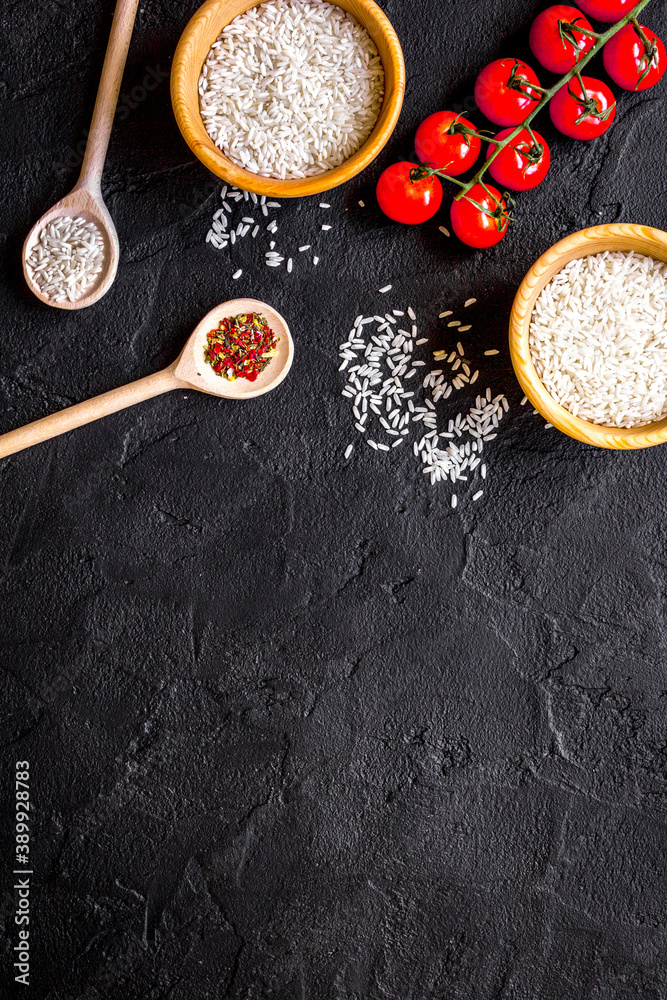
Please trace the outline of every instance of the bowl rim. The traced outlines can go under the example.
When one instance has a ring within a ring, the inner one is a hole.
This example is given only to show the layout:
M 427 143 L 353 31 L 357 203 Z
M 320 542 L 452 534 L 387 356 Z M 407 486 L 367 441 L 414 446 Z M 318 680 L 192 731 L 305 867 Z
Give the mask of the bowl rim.
M 192 90 L 189 82 L 188 53 L 194 37 L 204 26 L 214 11 L 227 5 L 230 0 L 205 0 L 188 22 L 181 35 L 173 58 L 170 83 L 172 106 L 178 127 L 186 142 L 196 157 L 213 173 L 226 182 L 259 195 L 268 195 L 276 197 L 298 197 L 317 194 L 343 184 L 364 170 L 377 156 L 391 137 L 401 112 L 405 90 L 406 76 L 404 57 L 398 36 L 389 19 L 374 0 L 354 0 L 384 36 L 389 50 L 394 79 L 393 87 L 385 95 L 376 124 L 363 145 L 350 157 L 337 167 L 313 177 L 281 180 L 252 173 L 230 161 L 213 142 L 207 132 L 198 111 L 198 94 L 197 90 L 197 115 L 190 114 L 186 94 Z M 266 0 L 252 0 L 245 9 L 259 5 Z M 340 0 L 328 0 L 333 4 L 347 9 Z M 222 29 L 218 28 L 210 43 L 211 45 Z
M 525 276 L 515 296 L 509 321 L 509 342 L 511 361 L 518 380 L 525 394 L 536 409 L 560 431 L 584 443 L 610 449 L 634 449 L 650 447 L 667 441 L 667 417 L 635 428 L 621 428 L 595 424 L 573 415 L 552 397 L 537 374 L 530 352 L 529 341 L 530 319 L 536 299 L 549 280 L 571 260 L 608 250 L 633 251 L 667 262 L 667 232 L 644 225 L 624 223 L 611 223 L 590 227 L 576 232 L 554 244 L 538 259 Z

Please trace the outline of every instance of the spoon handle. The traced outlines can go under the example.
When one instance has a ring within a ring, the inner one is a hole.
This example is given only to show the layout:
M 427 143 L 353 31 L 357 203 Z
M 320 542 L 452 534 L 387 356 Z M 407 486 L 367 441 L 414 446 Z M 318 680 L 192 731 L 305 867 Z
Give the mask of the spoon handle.
M 160 394 L 184 386 L 174 375 L 173 365 L 168 368 L 45 417 L 0 436 L 0 459 L 83 425 Z
M 134 25 L 139 0 L 117 0 L 110 34 L 80 176 L 77 187 L 85 186 L 92 190 L 99 190 L 105 160 L 127 56 Z

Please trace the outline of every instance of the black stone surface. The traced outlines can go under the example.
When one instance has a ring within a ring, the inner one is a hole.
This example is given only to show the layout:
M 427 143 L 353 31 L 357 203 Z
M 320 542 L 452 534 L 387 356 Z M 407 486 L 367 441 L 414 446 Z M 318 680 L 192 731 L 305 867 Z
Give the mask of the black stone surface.
M 613 455 L 569 441 L 521 406 L 506 347 L 506 324 L 516 286 L 534 259 L 560 237 L 597 221 L 634 221 L 666 228 L 664 86 L 641 96 L 619 93 L 618 119 L 602 140 L 586 145 L 557 137 L 547 119 L 538 127 L 552 144 L 553 167 L 542 189 L 519 198 L 517 225 L 495 250 L 475 254 L 437 232 L 448 212 L 416 230 L 389 224 L 375 209 L 373 186 L 383 166 L 410 153 L 415 127 L 426 114 L 443 107 L 470 107 L 474 78 L 486 60 L 505 54 L 527 55 L 527 30 L 541 3 L 383 0 L 405 48 L 409 85 L 398 129 L 381 158 L 356 181 L 322 199 L 282 203 L 278 247 L 314 243 L 322 262 L 315 270 L 297 253 L 294 274 L 263 266 L 266 239 L 239 243 L 231 256 L 204 243 L 221 185 L 190 155 L 173 122 L 166 76 L 176 42 L 198 0 L 146 0 L 139 14 L 122 91 L 127 98 L 112 137 L 102 189 L 119 231 L 122 255 L 116 284 L 97 306 L 71 315 L 41 306 L 22 283 L 19 248 L 29 227 L 76 179 L 112 14 L 112 3 L 6 0 L 0 12 L 2 134 L 1 431 L 156 370 L 173 359 L 189 330 L 212 305 L 238 293 L 270 301 L 289 319 L 297 351 L 292 375 L 280 390 L 245 406 L 178 391 L 1 462 L 0 634 L 2 639 L 3 995 L 63 1000 L 248 998 L 372 1000 L 656 1000 L 667 997 L 665 841 L 667 766 L 665 449 Z M 336 352 L 356 313 L 414 306 L 434 343 L 451 343 L 437 313 L 477 297 L 466 343 L 486 382 L 512 402 L 502 433 L 488 448 L 489 476 L 482 501 L 449 509 L 449 487 L 430 488 L 408 448 L 380 456 L 359 443 L 348 465 L 341 453 L 354 438 Z M 31 987 L 12 986 L 14 761 L 30 760 L 33 846 Z M 667 35 L 666 5 L 654 0 L 643 19 Z

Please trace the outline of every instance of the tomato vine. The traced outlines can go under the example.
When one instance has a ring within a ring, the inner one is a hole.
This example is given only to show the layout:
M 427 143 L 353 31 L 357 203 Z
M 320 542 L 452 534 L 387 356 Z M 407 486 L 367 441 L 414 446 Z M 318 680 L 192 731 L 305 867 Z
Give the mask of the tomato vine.
M 412 182 L 434 175 L 461 188 L 454 197 L 454 201 L 459 201 L 464 198 L 488 214 L 492 214 L 497 221 L 499 227 L 510 218 L 507 208 L 508 195 L 504 195 L 501 199 L 494 198 L 497 207 L 495 212 L 491 213 L 469 197 L 469 192 L 479 184 L 486 191 L 489 190 L 483 179 L 489 168 L 501 153 L 526 129 L 530 132 L 530 124 L 560 90 L 576 78 L 582 88 L 582 109 L 586 101 L 586 90 L 581 79 L 581 71 L 612 37 L 628 24 L 637 25 L 636 17 L 650 2 L 650 0 L 641 0 L 622 18 L 604 32 L 586 32 L 595 38 L 595 44 L 578 59 L 574 66 L 551 87 L 547 89 L 528 84 L 533 93 L 540 92 L 541 96 L 524 120 L 517 125 L 499 142 L 489 138 L 481 131 L 476 133 L 481 140 L 494 144 L 493 150 L 472 178 L 465 182 L 441 170 L 424 165 L 411 171 L 410 178 Z M 522 82 L 516 71 L 516 65 L 509 85 L 518 89 L 522 86 Z M 607 109 L 603 114 L 608 115 L 612 109 Z M 457 129 L 463 133 L 464 128 Z

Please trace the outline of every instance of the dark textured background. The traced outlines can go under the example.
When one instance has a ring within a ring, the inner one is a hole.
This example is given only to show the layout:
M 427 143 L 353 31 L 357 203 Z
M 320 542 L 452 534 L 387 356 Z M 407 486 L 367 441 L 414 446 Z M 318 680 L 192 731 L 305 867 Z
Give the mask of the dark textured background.
M 428 112 L 464 102 L 484 61 L 502 54 L 526 54 L 526 31 L 541 3 L 383 0 L 407 55 L 408 92 L 397 132 L 381 159 L 356 181 L 330 195 L 332 232 L 317 237 L 322 263 L 289 276 L 262 266 L 263 246 L 244 241 L 232 261 L 204 243 L 220 185 L 191 156 L 173 122 L 165 81 L 116 124 L 102 189 L 118 228 L 122 253 L 117 282 L 100 304 L 76 314 L 42 308 L 22 284 L 19 247 L 32 222 L 77 179 L 77 147 L 89 122 L 112 13 L 111 0 L 4 0 L 1 13 L 1 431 L 156 370 L 173 359 L 188 332 L 211 306 L 237 293 L 273 302 L 291 323 L 297 350 L 292 376 L 279 391 L 244 406 L 183 392 L 164 396 L 1 462 L 0 603 L 3 761 L 0 782 L 9 799 L 15 759 L 30 759 L 35 812 L 31 997 L 198 1000 L 209 998 L 460 1000 L 652 1000 L 667 997 L 665 837 L 667 774 L 665 449 L 608 454 L 566 439 L 521 407 L 505 344 L 512 294 L 532 261 L 559 237 L 597 221 L 630 220 L 667 228 L 664 87 L 641 97 L 624 93 L 613 129 L 592 145 L 556 138 L 548 121 L 539 126 L 552 144 L 551 176 L 538 192 L 520 198 L 519 221 L 499 248 L 478 255 L 439 235 L 436 221 L 414 231 L 388 224 L 374 208 L 373 186 L 382 166 L 410 152 L 415 126 Z M 437 313 L 477 296 L 467 342 L 487 381 L 513 404 L 502 433 L 488 449 L 490 471 L 484 499 L 449 510 L 449 487 L 431 488 L 407 449 L 384 457 L 359 446 L 348 466 L 340 458 L 352 432 L 336 351 L 355 314 L 414 304 L 427 331 L 442 338 Z M 122 92 L 139 88 L 148 68 L 167 71 L 176 42 L 198 0 L 146 0 L 137 22 Z M 298 244 L 323 221 L 317 198 L 282 205 L 280 245 Z M 3 878 L 4 996 L 9 996 L 14 903 L 9 873 Z M 665 36 L 666 5 L 655 0 L 643 19 Z M 10 824 L 4 824 L 1 859 L 11 868 Z M 391 280 L 391 296 L 374 293 Z

